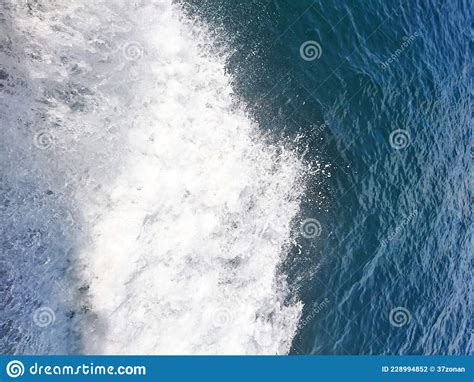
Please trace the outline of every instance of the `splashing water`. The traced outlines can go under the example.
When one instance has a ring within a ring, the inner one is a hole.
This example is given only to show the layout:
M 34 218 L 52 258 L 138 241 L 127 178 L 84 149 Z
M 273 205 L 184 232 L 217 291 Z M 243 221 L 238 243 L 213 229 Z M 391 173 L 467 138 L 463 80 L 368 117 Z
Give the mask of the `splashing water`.
M 40 233 L 38 246 L 18 246 L 4 253 L 11 287 L 38 282 L 37 294 L 27 287 L 20 296 L 14 294 L 6 314 L 13 318 L 21 313 L 20 305 L 30 304 L 32 312 L 47 299 L 56 319 L 46 330 L 34 329 L 30 317 L 22 318 L 21 329 L 10 328 L 10 345 L 18 332 L 30 331 L 33 339 L 18 342 L 12 352 L 177 354 L 281 354 L 288 353 L 302 308 L 299 302 L 289 300 L 285 278 L 277 272 L 290 239 L 290 224 L 298 211 L 303 167 L 292 151 L 266 143 L 251 119 L 239 108 L 225 71 L 225 54 L 214 51 L 205 28 L 185 19 L 179 8 L 167 1 L 67 1 L 5 2 L 2 11 L 1 73 L 6 73 L 0 92 L 0 117 L 5 128 L 1 151 L 3 188 L 12 190 L 9 207 L 1 211 L 6 222 L 1 239 L 11 241 L 28 227 Z M 42 276 L 31 267 L 31 254 L 49 259 L 41 263 Z M 67 287 L 51 285 L 58 278 L 67 283 Z

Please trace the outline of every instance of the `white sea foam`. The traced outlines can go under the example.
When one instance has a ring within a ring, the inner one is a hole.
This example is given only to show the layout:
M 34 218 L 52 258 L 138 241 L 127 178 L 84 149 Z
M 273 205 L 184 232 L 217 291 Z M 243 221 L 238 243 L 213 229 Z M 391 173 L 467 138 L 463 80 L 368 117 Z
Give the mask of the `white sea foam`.
M 87 353 L 180 354 L 283 354 L 288 353 L 301 311 L 301 303 L 288 300 L 285 278 L 278 271 L 290 238 L 290 224 L 298 211 L 302 165 L 290 150 L 265 143 L 251 119 L 238 107 L 225 71 L 225 54 L 211 53 L 212 43 L 203 27 L 187 21 L 178 7 L 167 1 L 73 1 L 41 1 L 30 7 L 23 5 L 10 6 L 12 41 L 22 48 L 24 66 L 16 67 L 11 56 L 9 70 L 21 70 L 30 90 L 22 93 L 35 107 L 15 110 L 9 117 L 12 127 L 19 116 L 30 120 L 35 127 L 21 133 L 32 142 L 37 129 L 46 129 L 54 139 L 54 146 L 27 152 L 40 161 L 45 182 L 59 189 L 74 211 L 75 225 L 66 229 L 75 237 L 74 279 L 89 290 L 80 303 L 85 305 L 81 318 L 74 321 L 82 335 L 79 351 Z M 12 142 L 20 138 L 13 126 L 10 131 Z

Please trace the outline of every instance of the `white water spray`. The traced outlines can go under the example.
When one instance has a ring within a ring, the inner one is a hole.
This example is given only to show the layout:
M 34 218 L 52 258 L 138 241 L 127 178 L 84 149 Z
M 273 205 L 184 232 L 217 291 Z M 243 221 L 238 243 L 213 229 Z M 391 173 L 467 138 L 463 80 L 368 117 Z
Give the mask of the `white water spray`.
M 301 303 L 288 303 L 285 278 L 277 272 L 290 239 L 290 224 L 298 211 L 302 165 L 291 151 L 265 143 L 258 133 L 258 128 L 236 105 L 225 69 L 225 57 L 213 53 L 205 30 L 186 21 L 179 8 L 166 1 L 76 1 L 56 0 L 9 6 L 10 34 L 14 49 L 5 59 L 7 69 L 29 84 L 15 94 L 2 95 L 2 105 L 17 102 L 23 106 L 9 106 L 9 113 L 2 113 L 7 137 L 17 148 L 2 152 L 4 158 L 31 156 L 32 167 L 41 169 L 41 180 L 67 201 L 75 223 L 62 228 L 74 241 L 72 290 L 82 286 L 81 311 L 71 321 L 61 320 L 57 311 L 55 325 L 64 325 L 62 338 L 67 338 L 68 325 L 74 325 L 81 342 L 75 351 L 87 353 L 126 354 L 283 354 L 289 351 L 301 310 Z M 17 130 L 19 119 L 30 122 L 29 129 Z M 65 347 L 49 345 L 53 352 Z

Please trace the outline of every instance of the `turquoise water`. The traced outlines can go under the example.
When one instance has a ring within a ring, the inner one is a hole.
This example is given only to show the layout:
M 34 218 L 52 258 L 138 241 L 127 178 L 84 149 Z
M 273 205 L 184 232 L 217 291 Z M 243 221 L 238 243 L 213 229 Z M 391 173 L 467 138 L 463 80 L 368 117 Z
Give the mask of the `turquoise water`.
M 184 3 L 189 14 L 206 22 L 223 45 L 233 50 L 227 67 L 238 95 L 247 103 L 249 113 L 271 137 L 298 139 L 299 155 L 316 169 L 308 178 L 301 214 L 295 222 L 295 232 L 306 219 L 317 219 L 316 235 L 299 235 L 282 269 L 288 276 L 294 298 L 304 301 L 303 315 L 291 349 L 291 354 L 473 354 L 472 312 L 473 240 L 471 202 L 472 144 L 473 4 L 465 1 L 224 1 L 190 1 Z M 315 50 L 304 59 L 299 49 L 310 40 Z

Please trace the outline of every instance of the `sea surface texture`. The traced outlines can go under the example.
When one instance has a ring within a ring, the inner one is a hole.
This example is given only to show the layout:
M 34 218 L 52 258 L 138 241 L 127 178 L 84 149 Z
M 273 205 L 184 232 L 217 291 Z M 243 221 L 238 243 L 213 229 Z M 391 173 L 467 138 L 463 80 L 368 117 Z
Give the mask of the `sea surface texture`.
M 461 0 L 421 1 L 145 0 L 0 0 L 0 352 L 10 354 L 470 354 L 474 353 L 472 182 L 473 147 L 472 124 L 473 99 L 474 3 Z

